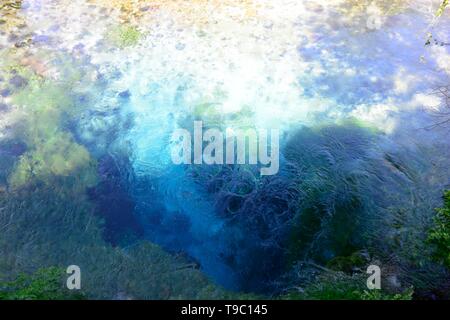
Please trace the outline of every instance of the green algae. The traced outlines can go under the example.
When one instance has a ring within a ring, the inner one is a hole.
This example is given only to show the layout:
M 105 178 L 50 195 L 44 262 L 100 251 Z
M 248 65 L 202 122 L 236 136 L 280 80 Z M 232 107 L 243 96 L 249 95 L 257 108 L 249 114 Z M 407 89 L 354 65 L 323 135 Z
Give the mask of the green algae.
M 249 106 L 244 105 L 240 110 L 232 112 L 226 113 L 223 112 L 223 104 L 220 100 L 217 102 L 211 102 L 207 101 L 196 104 L 193 109 L 192 114 L 195 120 L 202 121 L 205 127 L 214 127 L 224 129 L 228 128 L 239 129 L 254 129 L 255 127 L 253 119 L 254 117 L 254 113 Z
M 412 296 L 414 292 L 412 287 L 406 289 L 399 293 L 391 292 L 384 290 L 367 290 L 366 281 L 367 278 L 365 274 L 358 274 L 350 276 L 339 272 L 327 272 L 320 275 L 312 282 L 308 284 L 301 290 L 292 290 L 281 297 L 281 299 L 290 300 L 412 300 Z
M 137 45 L 137 44 L 142 37 L 142 33 L 138 29 L 137 27 L 125 24 L 123 24 L 113 28 L 107 32 L 105 38 L 113 45 L 121 49 Z
M 366 121 L 353 117 L 348 117 L 350 118 L 343 119 L 337 122 L 337 124 L 342 126 L 346 126 L 359 128 L 364 130 L 370 134 L 375 135 L 382 134 L 382 131 L 374 125 Z
M 27 145 L 28 151 L 21 156 L 8 179 L 10 187 L 16 189 L 37 181 L 51 183 L 53 176 L 67 177 L 76 174 L 75 178 L 80 184 L 77 188 L 93 186 L 96 182 L 95 161 L 91 159 L 89 152 L 82 146 L 75 142 L 71 134 L 62 130 L 63 122 L 72 119 L 82 112 L 83 108 L 75 103 L 76 94 L 69 90 L 74 82 L 79 80 L 82 76 L 81 72 L 70 73 L 73 68 L 69 67 L 62 69 L 73 75 L 65 78 L 65 82 L 60 83 L 39 77 L 28 68 L 15 66 L 10 67 L 27 80 L 27 86 L 13 96 L 13 103 L 20 107 L 24 114 L 22 121 L 17 125 L 16 136 Z
M 9 185 L 14 189 L 19 188 L 36 179 L 42 181 L 51 182 L 53 176 L 61 176 L 66 177 L 76 173 L 76 178 L 79 183 L 79 186 L 88 187 L 95 185 L 97 181 L 95 169 L 96 165 L 95 161 L 91 159 L 89 152 L 82 146 L 74 142 L 70 135 L 66 133 L 56 133 L 49 139 L 35 145 L 33 149 L 21 156 L 13 172 L 9 177 Z
M 341 128 L 349 128 L 360 129 L 362 134 L 368 135 L 374 137 L 378 135 L 382 135 L 383 131 L 378 128 L 374 125 L 369 122 L 359 119 L 355 117 L 348 117 L 346 118 L 338 119 L 334 121 L 326 121 L 316 124 L 310 128 L 314 132 L 319 133 L 319 134 L 328 128 L 338 127 Z
M 64 287 L 66 275 L 64 268 L 52 267 L 42 268 L 32 274 L 20 273 L 14 281 L 0 282 L 0 300 L 82 300 L 86 299 L 83 295 L 69 290 Z
M 206 103 L 201 103 L 195 106 L 193 112 L 194 116 L 196 120 L 201 121 L 210 126 L 216 126 L 222 124 L 223 120 L 223 117 L 220 111 L 221 103 L 205 102 Z

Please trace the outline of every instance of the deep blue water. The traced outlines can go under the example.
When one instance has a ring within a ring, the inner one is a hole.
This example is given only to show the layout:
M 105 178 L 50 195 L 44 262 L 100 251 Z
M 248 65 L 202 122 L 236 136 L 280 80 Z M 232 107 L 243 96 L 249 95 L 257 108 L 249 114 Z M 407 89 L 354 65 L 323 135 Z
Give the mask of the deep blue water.
M 83 1 L 77 0 L 62 13 L 50 1 L 33 1 L 20 12 L 35 29 L 31 41 L 38 54 L 28 66 L 40 72 L 45 64 L 44 80 L 61 84 L 79 72 L 84 78 L 69 83 L 69 97 L 75 101 L 73 110 L 65 110 L 59 129 L 69 132 L 78 144 L 86 147 L 96 163 L 100 181 L 86 192 L 104 222 L 104 238 L 113 245 L 127 248 L 145 238 L 174 253 L 183 254 L 217 283 L 229 289 L 269 293 L 277 289 L 282 278 L 299 261 L 314 261 L 325 265 L 331 259 L 369 248 L 379 255 L 406 257 L 412 252 L 444 189 L 450 185 L 450 154 L 448 131 L 423 129 L 436 121 L 428 111 L 435 101 L 430 90 L 449 81 L 449 47 L 424 47 L 424 34 L 429 26 L 429 16 L 415 7 L 388 16 L 380 29 L 370 30 L 359 20 L 349 24 L 346 16 L 334 7 L 306 10 L 303 3 L 285 3 L 298 10 L 273 11 L 270 16 L 275 21 L 235 22 L 228 13 L 223 18 L 229 25 L 186 25 L 163 14 L 139 25 L 140 39 L 130 49 L 109 45 L 109 31 L 117 27 L 117 22 L 107 17 L 93 19 Z M 261 177 L 256 166 L 175 166 L 170 159 L 171 135 L 176 128 L 192 129 L 193 120 L 202 120 L 211 127 L 252 127 L 281 130 L 280 172 L 275 176 Z M 0 115 L 12 110 L 10 99 L 25 85 L 16 79 L 1 89 Z M 1 150 L 8 165 L 28 150 L 22 143 L 13 143 Z M 445 20 L 434 32 L 446 35 L 450 24 Z M 41 21 L 43 17 L 53 17 L 56 22 Z M 7 176 L 0 176 L 2 184 L 7 181 Z M 60 22 L 57 16 L 69 16 Z

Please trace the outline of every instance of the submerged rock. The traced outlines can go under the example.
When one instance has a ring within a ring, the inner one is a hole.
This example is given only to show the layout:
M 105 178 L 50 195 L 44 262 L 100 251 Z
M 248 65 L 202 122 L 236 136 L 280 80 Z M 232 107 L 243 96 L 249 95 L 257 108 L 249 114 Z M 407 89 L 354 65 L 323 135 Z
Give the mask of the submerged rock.
M 129 90 L 124 90 L 126 91 L 123 91 L 119 93 L 119 97 L 122 98 L 126 99 L 130 98 L 131 94 Z
M 9 110 L 9 106 L 7 104 L 1 103 L 0 104 L 0 112 L 4 112 Z
M 10 34 L 8 37 L 8 41 L 11 42 L 15 42 L 20 38 L 15 34 Z
M 33 37 L 33 43 L 37 43 L 48 44 L 51 42 L 51 37 L 46 35 L 37 35 Z
M 22 48 L 28 45 L 28 43 L 24 41 L 20 42 L 18 42 L 13 45 L 17 48 Z
M 3 97 L 7 97 L 11 95 L 11 90 L 6 88 L 7 89 L 4 89 L 0 90 L 0 95 Z
M 28 80 L 19 75 L 16 75 L 12 77 L 9 82 L 10 84 L 17 88 L 21 88 L 25 87 L 28 83 Z

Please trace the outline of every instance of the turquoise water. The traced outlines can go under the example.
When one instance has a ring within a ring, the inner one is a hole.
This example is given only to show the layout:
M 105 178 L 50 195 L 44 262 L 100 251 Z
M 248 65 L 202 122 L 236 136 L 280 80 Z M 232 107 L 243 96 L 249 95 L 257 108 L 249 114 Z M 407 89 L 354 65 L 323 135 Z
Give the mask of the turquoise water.
M 155 8 L 142 5 L 131 13 L 98 1 L 30 1 L 21 1 L 21 8 L 4 11 L 1 39 L 2 91 L 0 130 L 0 142 L 20 141 L 17 153 L 8 143 L 3 154 L 14 160 L 2 174 L 1 187 L 10 190 L 23 187 L 33 179 L 45 181 L 50 176 L 76 177 L 105 220 L 106 239 L 115 245 L 126 247 L 145 239 L 160 245 L 170 253 L 183 253 L 216 283 L 233 290 L 271 292 L 297 261 L 315 261 L 322 264 L 338 256 L 347 256 L 358 250 L 367 249 L 385 257 L 396 254 L 401 264 L 409 259 L 445 189 L 450 184 L 448 128 L 432 127 L 437 121 L 433 111 L 441 102 L 433 90 L 448 83 L 450 71 L 450 54 L 448 46 L 424 45 L 430 30 L 436 38 L 446 39 L 450 26 L 447 12 L 439 22 L 433 21 L 436 3 L 423 1 L 393 3 L 379 7 L 380 26 L 370 27 L 367 20 L 374 10 L 337 0 L 325 6 L 316 1 L 264 1 L 259 4 L 234 2 L 212 9 L 200 2 L 177 9 L 161 0 Z M 211 127 L 279 129 L 281 133 L 280 173 L 262 178 L 254 166 L 175 166 L 170 157 L 171 135 L 176 128 L 191 128 L 194 120 L 202 120 Z M 60 143 L 59 132 L 69 135 L 71 143 L 81 146 L 97 164 L 94 170 L 99 180 L 89 183 L 90 172 L 83 174 L 88 155 L 70 146 L 61 151 L 47 146 Z M 36 169 L 33 178 L 16 173 L 20 159 L 27 151 L 34 160 L 43 158 L 49 168 Z M 27 84 L 14 83 L 13 68 Z M 55 106 L 39 105 L 33 101 L 45 101 L 48 95 Z M 46 152 L 62 156 L 62 160 L 41 156 Z

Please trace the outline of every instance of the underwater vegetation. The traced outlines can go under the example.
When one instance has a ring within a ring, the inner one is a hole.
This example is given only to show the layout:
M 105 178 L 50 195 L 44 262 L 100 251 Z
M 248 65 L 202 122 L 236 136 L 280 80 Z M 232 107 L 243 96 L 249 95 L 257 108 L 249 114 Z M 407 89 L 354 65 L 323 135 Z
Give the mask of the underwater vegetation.
M 432 118 L 426 111 L 438 104 L 429 87 L 445 88 L 450 74 L 447 45 L 424 45 L 429 31 L 434 40 L 448 34 L 448 0 L 427 5 L 424 1 L 293 1 L 213 0 L 172 1 L 108 0 L 1 1 L 0 13 L 0 299 L 342 299 L 375 300 L 450 299 L 450 191 L 450 151 L 447 131 L 431 130 Z M 259 169 L 251 165 L 172 165 L 168 151 L 172 130 L 179 128 L 191 129 L 195 120 L 217 129 L 280 129 L 280 172 L 273 176 L 261 176 Z M 65 267 L 76 264 L 82 269 L 82 290 L 74 295 L 64 288 Z M 372 264 L 380 266 L 383 275 L 382 290 L 368 290 L 366 268 Z M 379 14 L 380 22 L 373 28 L 366 16 Z
M 50 282 L 41 286 L 49 287 L 50 294 L 54 294 L 55 270 L 31 276 L 31 284 L 27 278 L 23 281 L 20 272 L 31 274 L 37 271 L 36 266 L 48 268 L 55 266 L 66 269 L 68 261 L 76 262 L 83 270 L 83 288 L 81 293 L 90 299 L 109 299 L 118 298 L 153 299 L 188 298 L 199 297 L 206 291 L 212 296 L 221 297 L 221 289 L 213 289 L 213 285 L 208 281 L 194 265 L 181 256 L 175 257 L 168 254 L 156 245 L 143 243 L 126 249 L 114 248 L 102 239 L 102 222 L 93 214 L 93 207 L 87 199 L 74 199 L 72 195 L 65 195 L 57 190 L 58 186 L 55 182 L 50 189 L 46 186 L 38 187 L 31 192 L 23 189 L 7 195 L 0 193 L 0 224 L 2 231 L 0 238 L 0 248 L 3 253 L 0 262 L 1 291 L 2 297 L 13 298 L 17 295 L 38 292 L 42 282 Z M 59 187 L 64 189 L 64 180 Z M 10 290 L 19 291 L 10 294 Z
M 136 45 L 142 36 L 137 27 L 129 25 L 121 25 L 114 28 L 107 33 L 106 38 L 115 46 L 122 49 L 128 47 Z
M 398 293 L 388 293 L 382 290 L 375 290 L 371 291 L 367 290 L 365 283 L 366 278 L 362 275 L 349 276 L 342 273 L 327 273 L 322 275 L 312 283 L 304 288 L 292 289 L 290 292 L 280 297 L 283 299 L 294 300 L 412 300 L 413 294 L 413 288 L 406 289 L 404 292 Z
M 72 117 L 80 112 L 80 105 L 75 103 L 74 92 L 69 93 L 68 88 L 81 77 L 79 72 L 70 72 L 71 77 L 65 78 L 65 83 L 59 83 L 46 79 L 42 79 L 31 70 L 23 67 L 13 67 L 10 72 L 23 79 L 23 87 L 13 98 L 15 103 L 23 113 L 20 123 L 15 129 L 15 138 L 27 145 L 27 151 L 21 156 L 8 180 L 10 188 L 19 188 L 33 181 L 40 181 L 49 183 L 53 176 L 69 177 L 74 172 L 79 172 L 71 178 L 76 177 L 78 181 L 74 181 L 74 186 L 83 188 L 94 185 L 96 180 L 95 161 L 91 159 L 89 152 L 81 145 L 76 143 L 71 133 L 61 129 Z
M 127 182 L 130 178 L 132 179 L 129 168 L 129 161 L 126 156 L 110 155 L 105 155 L 98 160 L 98 183 L 93 187 L 88 189 L 87 193 L 88 197 L 96 207 L 95 211 L 104 221 L 104 239 L 113 245 L 126 246 L 134 243 L 143 236 L 143 228 L 134 213 L 134 209 L 135 203 L 128 189 Z
M 226 295 L 225 291 L 215 287 L 186 257 L 170 255 L 154 244 L 125 240 L 128 235 L 115 234 L 112 240 L 104 230 L 104 220 L 109 231 L 117 229 L 108 225 L 114 217 L 118 219 L 124 206 L 119 206 L 117 214 L 109 213 L 105 220 L 100 219 L 106 206 L 112 206 L 112 202 L 102 198 L 113 192 L 111 197 L 116 204 L 121 202 L 112 178 L 120 174 L 111 170 L 104 160 L 96 161 L 86 147 L 79 142 L 72 123 L 80 118 L 88 104 L 95 103 L 83 86 L 76 86 L 86 74 L 63 58 L 59 69 L 68 75 L 60 81 L 39 76 L 27 67 L 11 66 L 10 71 L 11 76 L 24 78 L 23 84 L 12 97 L 14 103 L 20 111 L 20 119 L 9 135 L 9 140 L 1 143 L 2 160 L 12 160 L 13 165 L 2 166 L 1 171 L 8 188 L 0 191 L 0 221 L 1 229 L 0 244 L 2 255 L 0 262 L 0 299 L 129 299 L 167 299 L 201 297 L 205 290 L 209 297 Z M 68 262 L 76 260 L 86 273 L 86 283 L 81 293 L 74 295 L 62 287 L 61 272 Z M 133 245 L 126 249 L 112 247 L 120 239 L 121 243 Z
M 26 274 L 21 274 L 13 281 L 2 283 L 0 283 L 0 300 L 82 300 L 86 298 L 81 294 L 69 291 L 63 286 L 65 277 L 65 270 L 54 267 L 50 267 L 48 268 L 43 268 L 30 275 Z
M 313 273 L 305 272 L 301 276 L 309 279 L 292 279 L 288 274 L 304 262 L 313 262 L 333 270 L 351 273 L 362 270 L 373 260 L 386 261 L 388 269 L 395 265 L 394 277 L 401 279 L 401 287 L 405 289 L 415 284 L 419 293 L 425 283 L 437 281 L 433 277 L 446 277 L 446 273 L 430 261 L 430 249 L 425 243 L 429 223 L 418 226 L 418 222 L 425 219 L 431 221 L 433 206 L 439 200 L 432 197 L 420 207 L 410 202 L 411 192 L 425 195 L 426 182 L 418 179 L 418 170 L 428 170 L 423 154 L 407 159 L 402 157 L 410 152 L 397 145 L 395 151 L 387 152 L 382 150 L 381 146 L 390 144 L 389 138 L 370 127 L 354 121 L 346 121 L 339 125 L 327 124 L 311 128 L 302 128 L 289 135 L 282 149 L 282 168 L 280 174 L 272 177 L 260 177 L 258 170 L 250 166 L 186 166 L 183 181 L 186 185 L 186 180 L 194 182 L 195 193 L 201 195 L 214 210 L 210 213 L 205 211 L 204 215 L 213 215 L 224 224 L 220 242 L 219 260 L 229 268 L 241 290 L 253 292 L 280 292 L 293 281 L 306 282 L 314 278 Z M 170 210 L 179 213 L 180 228 L 173 222 L 172 227 L 154 239 L 162 243 L 176 235 L 189 238 L 193 237 L 189 220 L 193 221 L 200 208 L 200 204 L 193 208 L 187 205 L 189 194 L 180 189 L 180 197 L 184 200 L 178 204 L 171 199 Z M 140 213 L 150 219 L 157 218 L 151 209 Z M 417 268 L 418 277 L 401 271 L 410 269 Z M 392 262 L 391 251 L 394 247 L 398 261 Z M 390 197 L 395 197 L 398 207 L 388 203 Z M 204 267 L 201 255 L 193 254 Z M 178 246 L 168 241 L 165 246 L 173 248 Z M 153 191 L 148 197 L 162 197 Z M 155 228 L 162 222 L 158 220 L 151 225 Z M 156 190 L 166 188 L 164 181 Z M 215 236 L 211 236 L 211 241 L 218 242 Z M 433 269 L 429 274 L 423 270 Z M 392 215 L 401 214 L 400 219 Z
M 84 187 L 92 186 L 96 183 L 95 168 L 95 163 L 91 161 L 89 154 L 85 148 L 75 143 L 68 134 L 55 135 L 43 144 L 38 144 L 35 148 L 21 156 L 19 161 L 9 179 L 9 184 L 11 188 L 18 188 L 25 185 L 33 180 L 43 181 L 50 183 L 53 176 L 71 176 L 69 175 L 77 171 L 77 181 L 73 181 L 75 186 Z

